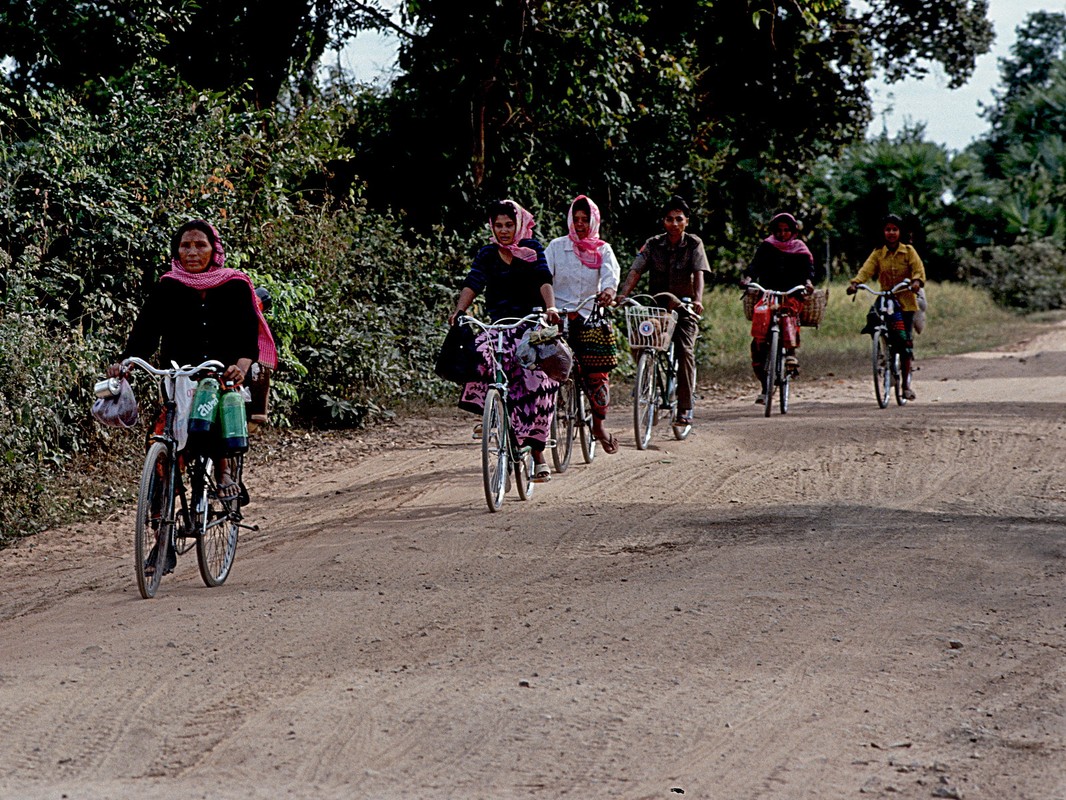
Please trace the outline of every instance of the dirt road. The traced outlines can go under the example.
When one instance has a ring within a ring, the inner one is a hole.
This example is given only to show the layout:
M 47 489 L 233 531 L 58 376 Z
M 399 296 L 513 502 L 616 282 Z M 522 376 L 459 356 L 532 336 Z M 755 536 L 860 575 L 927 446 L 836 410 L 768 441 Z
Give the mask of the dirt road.
M 789 416 L 764 419 L 748 394 L 705 398 L 691 439 L 677 444 L 658 429 L 652 450 L 636 452 L 624 408 L 610 422 L 624 443 L 618 454 L 575 466 L 522 503 L 512 493 L 498 514 L 486 512 L 471 418 L 445 411 L 352 439 L 325 439 L 309 448 L 255 453 L 249 516 L 262 530 L 243 537 L 232 578 L 218 590 L 202 586 L 193 557 L 185 557 L 152 602 L 139 600 L 130 565 L 131 516 L 46 533 L 0 554 L 0 793 L 2 798 L 622 798 L 1066 798 L 1066 428 L 1066 328 L 1014 350 L 921 364 L 915 404 L 878 410 L 870 382 L 800 381 Z

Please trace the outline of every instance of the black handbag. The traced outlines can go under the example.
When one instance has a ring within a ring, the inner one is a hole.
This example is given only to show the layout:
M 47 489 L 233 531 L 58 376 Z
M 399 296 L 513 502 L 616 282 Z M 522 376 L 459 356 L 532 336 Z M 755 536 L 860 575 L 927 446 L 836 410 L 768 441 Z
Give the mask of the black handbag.
M 483 357 L 477 350 L 475 344 L 475 333 L 470 325 L 454 324 L 449 329 L 440 348 L 434 367 L 434 372 L 443 379 L 461 385 L 480 379 L 482 375 Z

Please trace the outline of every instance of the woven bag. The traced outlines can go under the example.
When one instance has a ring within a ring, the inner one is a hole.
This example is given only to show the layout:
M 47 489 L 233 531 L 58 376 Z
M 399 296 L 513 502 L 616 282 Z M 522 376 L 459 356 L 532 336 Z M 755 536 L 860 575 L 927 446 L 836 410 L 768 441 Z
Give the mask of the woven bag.
M 587 319 L 580 322 L 572 337 L 575 354 L 582 368 L 589 372 L 606 372 L 616 367 L 618 363 L 617 349 L 614 330 L 610 320 L 604 317 L 601 310 L 597 310 Z

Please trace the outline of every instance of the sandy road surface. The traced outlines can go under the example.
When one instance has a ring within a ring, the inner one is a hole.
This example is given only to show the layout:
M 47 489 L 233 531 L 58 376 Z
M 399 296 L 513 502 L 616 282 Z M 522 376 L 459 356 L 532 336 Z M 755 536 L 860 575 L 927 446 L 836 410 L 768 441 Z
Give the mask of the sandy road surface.
M 870 384 L 825 380 L 796 384 L 791 415 L 764 419 L 748 396 L 705 399 L 692 438 L 676 444 L 658 429 L 652 450 L 637 452 L 622 408 L 612 421 L 624 445 L 618 454 L 571 468 L 523 504 L 512 493 L 498 515 L 485 510 L 470 417 L 444 412 L 352 440 L 331 440 L 282 460 L 257 451 L 249 516 L 263 529 L 242 539 L 234 574 L 223 588 L 205 589 L 189 556 L 151 602 L 138 599 L 130 565 L 130 514 L 103 524 L 52 531 L 0 554 L 0 793 L 2 798 L 710 798 L 1066 798 L 1066 426 L 1066 329 L 1005 353 L 923 363 L 916 404 L 877 410 Z

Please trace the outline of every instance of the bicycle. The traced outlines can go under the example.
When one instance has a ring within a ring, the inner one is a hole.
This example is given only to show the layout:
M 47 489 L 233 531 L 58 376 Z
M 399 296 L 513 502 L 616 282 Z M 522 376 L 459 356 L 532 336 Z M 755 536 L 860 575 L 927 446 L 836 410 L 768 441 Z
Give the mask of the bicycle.
M 489 372 L 491 376 L 485 398 L 481 429 L 483 482 L 486 501 L 490 512 L 498 512 L 510 487 L 510 477 L 512 472 L 520 500 L 531 500 L 536 485 L 533 481 L 534 466 L 531 449 L 528 445 L 520 446 L 511 421 L 511 410 L 508 379 L 497 357 L 497 352 L 504 347 L 504 332 L 523 326 L 542 322 L 542 313 L 538 311 L 521 318 L 505 318 L 490 324 L 483 323 L 470 315 L 460 315 L 456 323 L 470 325 L 488 334 Z
M 907 404 L 902 378 L 901 354 L 892 345 L 892 338 L 889 334 L 891 327 L 891 319 L 898 309 L 897 293 L 909 289 L 911 283 L 910 279 L 905 279 L 888 290 L 875 290 L 864 284 L 857 284 L 856 289 L 860 288 L 875 296 L 873 312 L 877 321 L 868 320 L 868 331 L 872 337 L 871 356 L 876 400 L 880 408 L 886 408 L 889 403 L 889 391 L 892 386 L 897 404 L 901 406 Z
M 557 473 L 564 473 L 571 463 L 576 427 L 584 462 L 589 465 L 595 460 L 598 441 L 592 433 L 592 410 L 581 383 L 579 363 L 575 357 L 574 367 L 569 378 L 560 385 L 550 431 L 552 460 Z M 564 339 L 569 337 L 569 314 L 578 312 L 596 300 L 597 295 L 592 295 L 580 302 L 576 308 L 560 308 L 559 313 L 562 319 Z
M 766 301 L 770 306 L 770 322 L 767 334 L 769 345 L 764 366 L 765 374 L 764 387 L 764 416 L 771 416 L 774 393 L 778 394 L 780 411 L 783 415 L 788 413 L 790 395 L 790 382 L 795 370 L 786 366 L 787 355 L 782 335 L 781 320 L 784 315 L 791 313 L 782 303 L 785 298 L 797 293 L 805 292 L 805 285 L 798 285 L 786 291 L 769 290 L 755 282 L 747 284 L 746 291 L 762 294 L 761 302 Z
M 242 487 L 242 497 L 229 500 L 219 499 L 213 457 L 205 452 L 179 452 L 174 428 L 177 411 L 175 379 L 206 373 L 220 378 L 224 365 L 211 359 L 199 365 L 159 369 L 134 356 L 122 361 L 124 373 L 134 366 L 158 377 L 164 410 L 162 431 L 151 434 L 139 485 L 134 546 L 134 563 L 139 592 L 145 600 L 154 597 L 164 574 L 173 571 L 178 555 L 183 555 L 195 546 L 200 574 L 206 586 L 217 587 L 224 583 L 232 568 L 240 528 L 257 531 L 259 526 L 243 524 L 240 507 L 247 499 L 241 484 L 244 454 L 230 455 L 230 478 Z
M 685 313 L 694 314 L 689 297 L 679 299 L 669 293 L 661 293 L 654 295 L 635 295 L 624 300 L 628 342 L 633 351 L 639 350 L 633 394 L 634 430 L 637 448 L 642 451 L 648 448 L 653 427 L 659 423 L 661 412 L 667 411 L 671 416 L 674 439 L 683 440 L 691 433 L 692 423 L 677 424 L 677 388 L 680 360 L 673 334 L 679 311 L 639 303 L 632 297 L 644 297 L 654 302 L 660 298 L 676 303 L 676 309 L 683 309 Z

